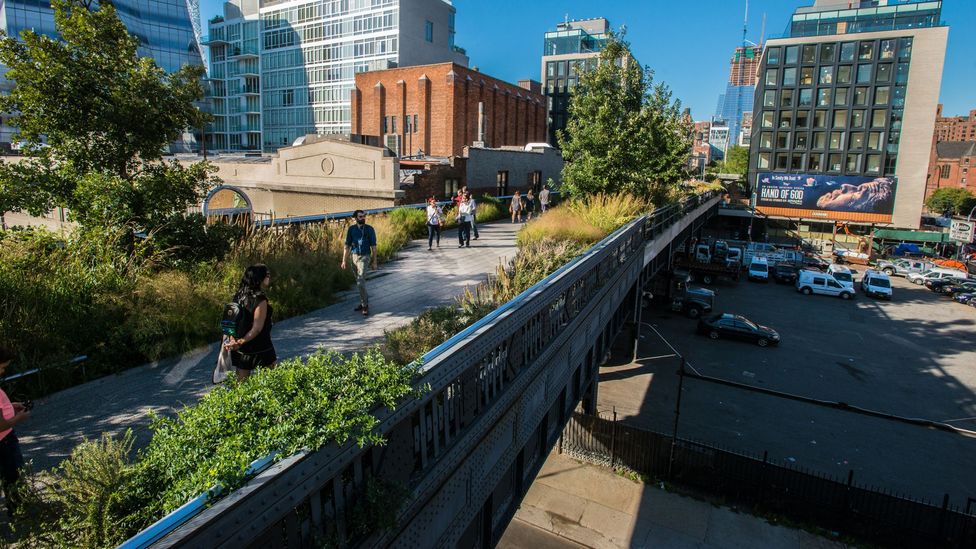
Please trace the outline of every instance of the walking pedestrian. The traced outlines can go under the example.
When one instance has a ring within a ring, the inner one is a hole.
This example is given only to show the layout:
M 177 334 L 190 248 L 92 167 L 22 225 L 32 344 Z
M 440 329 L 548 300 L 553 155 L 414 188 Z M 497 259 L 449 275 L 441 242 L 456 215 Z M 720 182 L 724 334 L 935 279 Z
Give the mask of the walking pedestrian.
M 475 240 L 478 240 L 479 234 L 477 227 L 476 219 L 477 215 L 477 205 L 476 201 L 474 197 L 471 193 L 466 193 L 470 197 L 468 201 L 470 206 L 471 214 L 471 227 Z
M 233 300 L 241 305 L 245 311 L 245 320 L 241 330 L 245 334 L 240 337 L 229 337 L 225 346 L 231 350 L 231 361 L 236 370 L 237 380 L 242 381 L 250 376 L 257 367 L 266 367 L 273 368 L 276 364 L 277 358 L 275 349 L 271 339 L 273 309 L 267 297 L 266 292 L 270 284 L 271 275 L 267 265 L 257 264 L 248 267 L 242 277 Z
M 25 465 L 18 439 L 13 429 L 17 425 L 30 418 L 30 403 L 12 402 L 4 391 L 0 389 L 0 438 L 0 478 L 6 502 L 8 518 L 12 518 L 16 512 L 20 500 L 17 486 L 20 476 L 20 470 Z M 12 350 L 0 347 L 0 377 L 4 374 L 7 368 L 16 357 Z
M 512 223 L 515 223 L 517 218 L 521 224 L 522 220 L 522 207 L 523 207 L 519 191 L 516 190 L 511 200 L 509 209 L 512 215 Z
M 443 213 L 433 197 L 430 197 L 427 202 L 426 214 L 427 218 L 428 242 L 428 251 L 432 250 L 432 246 L 436 237 L 437 248 L 441 247 L 440 246 L 441 229 L 443 225 Z
M 347 265 L 347 256 L 351 255 L 353 268 L 355 273 L 361 302 L 354 310 L 361 312 L 364 316 L 368 316 L 368 297 L 365 276 L 371 263 L 373 271 L 377 269 L 377 262 L 376 249 L 377 243 L 375 231 L 370 225 L 366 224 L 366 213 L 362 210 L 356 210 L 354 213 L 356 224 L 349 227 L 346 238 L 341 265 L 341 269 L 345 269 Z
M 458 230 L 459 248 L 470 247 L 471 229 L 472 220 L 474 216 L 472 210 L 470 193 L 465 193 L 464 199 L 460 204 L 458 214 Z
M 531 221 L 534 211 L 535 213 L 536 202 L 534 194 L 531 188 L 527 191 L 526 200 L 525 210 L 527 216 L 526 221 Z
M 543 187 L 539 194 L 540 211 L 543 215 L 548 208 L 550 197 L 550 192 L 547 185 L 543 185 Z

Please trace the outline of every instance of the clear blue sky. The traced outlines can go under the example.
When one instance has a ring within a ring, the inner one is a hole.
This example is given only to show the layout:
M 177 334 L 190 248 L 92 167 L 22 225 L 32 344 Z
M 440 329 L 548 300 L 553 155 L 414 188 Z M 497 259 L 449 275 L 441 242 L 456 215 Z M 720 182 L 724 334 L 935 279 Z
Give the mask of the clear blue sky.
M 731 53 L 741 42 L 745 0 L 605 0 L 601 2 L 574 0 L 453 0 L 457 11 L 457 44 L 467 50 L 471 64 L 487 74 L 512 82 L 525 77 L 539 80 L 544 31 L 553 29 L 567 14 L 572 19 L 606 16 L 615 28 L 626 25 L 627 37 L 638 60 L 655 71 L 655 79 L 667 83 L 684 105 L 691 108 L 694 119 L 706 119 L 713 114 L 719 94 L 724 91 Z M 951 27 L 941 92 L 944 113 L 950 115 L 965 114 L 976 106 L 976 0 L 944 0 L 942 17 Z M 795 6 L 813 4 L 813 0 L 750 0 L 748 39 L 759 42 L 764 13 L 766 17 L 766 37 L 783 34 Z M 221 12 L 222 0 L 200 0 L 204 27 L 209 18 Z

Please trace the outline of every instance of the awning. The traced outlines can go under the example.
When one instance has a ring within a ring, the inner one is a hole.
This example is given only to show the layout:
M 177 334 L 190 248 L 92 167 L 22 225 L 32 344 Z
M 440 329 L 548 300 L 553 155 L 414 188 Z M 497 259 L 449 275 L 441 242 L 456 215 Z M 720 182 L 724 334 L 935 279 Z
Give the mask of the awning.
M 948 233 L 932 231 L 920 231 L 887 229 L 875 229 L 874 234 L 874 239 L 879 239 L 914 242 L 926 242 L 941 243 L 950 241 Z

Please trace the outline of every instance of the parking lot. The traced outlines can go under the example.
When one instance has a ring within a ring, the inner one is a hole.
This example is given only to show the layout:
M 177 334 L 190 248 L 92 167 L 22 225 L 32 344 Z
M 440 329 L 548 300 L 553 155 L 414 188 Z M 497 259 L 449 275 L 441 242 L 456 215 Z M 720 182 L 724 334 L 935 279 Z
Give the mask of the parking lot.
M 794 286 L 746 282 L 712 285 L 716 292 L 715 311 L 735 313 L 777 330 L 782 339 L 780 346 L 764 348 L 745 342 L 720 339 L 715 342 L 696 333 L 696 322 L 657 307 L 643 310 L 643 320 L 654 327 L 688 362 L 691 369 L 702 374 L 774 390 L 908 417 L 929 419 L 976 432 L 976 310 L 894 277 L 892 301 L 879 301 L 859 294 L 855 300 L 797 293 Z M 848 471 L 854 471 L 856 481 L 939 502 L 948 492 L 954 504 L 965 505 L 968 497 L 976 497 L 976 468 L 972 467 L 976 446 L 974 438 L 813 405 L 686 378 L 682 398 L 678 435 L 757 455 L 768 451 L 771 458 L 847 480 Z M 638 363 L 608 365 L 602 369 L 598 404 L 602 410 L 615 409 L 624 420 L 669 434 L 673 428 L 678 359 L 650 327 L 643 328 Z

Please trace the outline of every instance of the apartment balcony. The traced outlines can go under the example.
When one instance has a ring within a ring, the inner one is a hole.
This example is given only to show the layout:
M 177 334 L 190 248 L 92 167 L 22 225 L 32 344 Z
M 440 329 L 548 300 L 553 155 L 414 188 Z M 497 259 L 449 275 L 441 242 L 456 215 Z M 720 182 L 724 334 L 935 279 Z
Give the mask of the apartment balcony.
M 218 35 L 211 35 L 203 36 L 201 42 L 204 45 L 210 46 L 213 45 L 228 45 L 230 42 L 226 39 L 224 35 L 220 34 Z
M 243 108 L 242 112 L 248 114 L 260 114 L 261 110 L 259 105 L 248 105 Z
M 256 86 L 252 86 L 254 87 L 246 87 L 242 90 L 243 95 L 247 95 L 260 96 L 260 88 Z
M 255 46 L 236 46 L 228 49 L 228 58 L 233 59 L 258 58 L 259 56 L 258 48 Z

